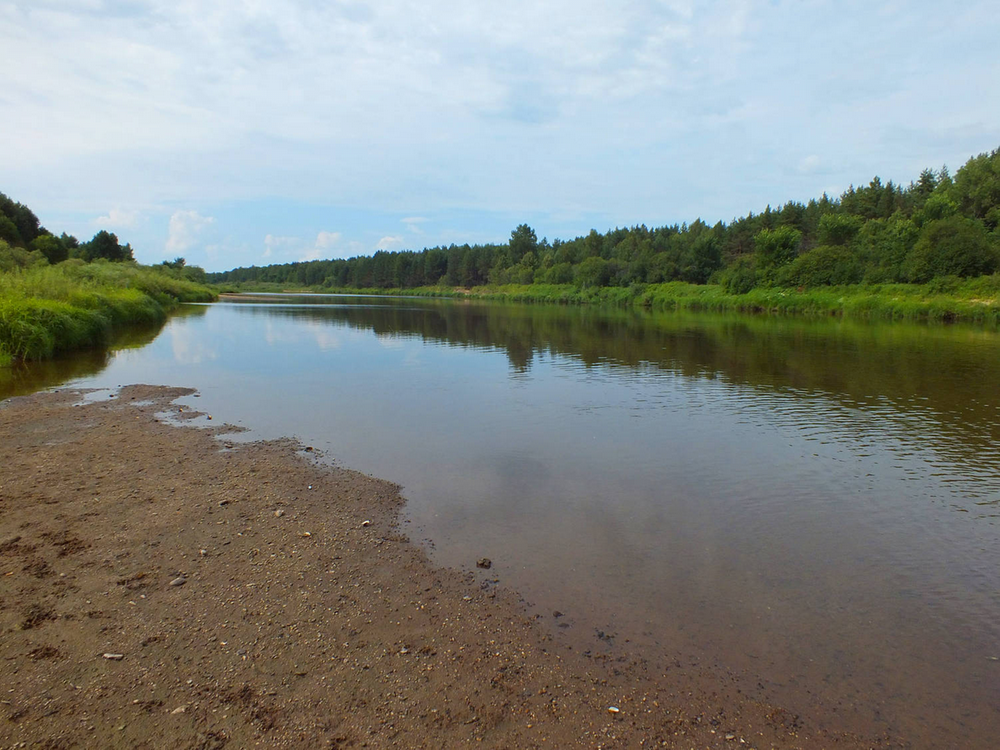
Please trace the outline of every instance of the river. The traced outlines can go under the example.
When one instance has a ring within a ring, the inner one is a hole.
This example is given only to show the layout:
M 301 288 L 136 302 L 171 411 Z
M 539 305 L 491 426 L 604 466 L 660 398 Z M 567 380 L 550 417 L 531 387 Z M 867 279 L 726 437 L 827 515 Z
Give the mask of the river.
M 0 382 L 0 397 L 60 384 L 102 389 L 135 382 L 193 386 L 200 395 L 183 401 L 223 421 L 251 428 L 241 439 L 294 436 L 345 466 L 398 482 L 407 501 L 404 529 L 441 564 L 470 569 L 487 556 L 499 581 L 519 591 L 560 639 L 594 652 L 622 646 L 651 658 L 722 665 L 749 691 L 833 729 L 901 734 L 918 747 L 994 747 L 1000 726 L 1000 333 L 971 327 L 860 323 L 842 320 L 681 314 L 402 298 L 270 295 L 186 308 L 160 331 L 140 333 L 109 353 L 93 353 L 20 370 Z

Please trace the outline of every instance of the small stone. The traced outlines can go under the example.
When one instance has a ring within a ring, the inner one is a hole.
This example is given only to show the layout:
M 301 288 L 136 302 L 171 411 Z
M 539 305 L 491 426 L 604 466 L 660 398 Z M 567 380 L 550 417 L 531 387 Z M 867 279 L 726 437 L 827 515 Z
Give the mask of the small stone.
M 186 706 L 180 706 L 176 708 L 170 713 L 173 715 L 181 714 L 186 712 Z
M 306 452 L 313 452 L 314 448 L 311 446 L 307 446 L 305 449 Z
M 363 527 L 368 527 L 371 525 L 371 521 L 370 520 L 366 520 L 361 523 L 362 528 Z
M 725 735 L 725 740 L 728 741 L 732 741 L 736 739 L 735 735 L 731 733 Z
M 108 660 L 119 661 L 124 658 L 124 654 L 112 653 L 104 653 L 103 658 Z
M 478 560 L 476 564 L 478 568 L 486 569 L 490 569 L 492 565 L 492 561 L 488 558 L 484 557 Z
M 608 712 L 612 714 L 616 714 L 620 713 L 620 709 L 618 707 L 614 706 L 609 706 L 608 708 Z
M 228 505 L 230 501 L 228 499 L 224 499 L 220 501 L 219 501 L 218 505 L 221 507 Z
M 559 618 L 565 615 L 562 612 L 558 610 L 554 610 L 552 614 L 553 618 Z
M 277 509 L 279 510 L 274 511 L 274 516 L 278 518 L 279 518 L 285 515 L 285 511 L 281 509 Z
M 169 585 L 175 587 L 181 586 L 186 584 L 187 580 L 184 576 L 180 576 L 170 581 Z

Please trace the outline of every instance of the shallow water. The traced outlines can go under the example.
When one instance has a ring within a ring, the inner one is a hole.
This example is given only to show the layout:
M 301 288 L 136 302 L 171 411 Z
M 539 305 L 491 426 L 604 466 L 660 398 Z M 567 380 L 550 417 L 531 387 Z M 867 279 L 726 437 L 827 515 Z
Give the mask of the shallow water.
M 202 395 L 186 401 L 222 421 L 245 424 L 253 437 L 297 436 L 341 463 L 403 484 L 412 537 L 431 540 L 434 560 L 466 569 L 486 555 L 502 582 L 517 589 L 577 648 L 606 649 L 608 636 L 650 656 L 723 665 L 739 673 L 742 686 L 830 728 L 902 733 L 917 747 L 994 747 L 1000 728 L 1000 334 L 982 329 L 598 310 L 365 297 L 274 297 L 270 300 L 191 307 L 146 345 L 24 373 L 19 388 L 49 386 L 67 377 L 87 388 L 139 382 L 194 386 Z

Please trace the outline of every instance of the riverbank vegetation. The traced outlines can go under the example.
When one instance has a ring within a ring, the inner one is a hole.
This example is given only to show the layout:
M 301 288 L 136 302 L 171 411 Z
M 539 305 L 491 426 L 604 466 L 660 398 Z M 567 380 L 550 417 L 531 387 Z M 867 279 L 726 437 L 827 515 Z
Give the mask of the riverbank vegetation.
M 134 263 L 132 247 L 120 244 L 116 235 L 102 230 L 85 244 L 65 233 L 57 237 L 44 228 L 30 209 L 0 193 L 0 366 L 10 365 L 15 360 L 44 359 L 67 350 L 104 345 L 113 333 L 127 327 L 162 322 L 171 308 L 184 301 L 209 301 L 216 298 L 215 292 L 199 282 L 205 278 L 202 269 L 187 267 L 182 258 L 150 268 Z
M 165 320 L 168 311 L 181 302 L 215 300 L 215 293 L 206 287 L 175 276 L 158 267 L 145 267 L 130 263 L 99 262 L 87 264 L 80 260 L 0 273 L 0 366 L 15 360 L 44 359 L 64 351 L 106 344 L 113 333 L 127 327 L 159 323 Z
M 843 311 L 893 317 L 995 315 L 1000 256 L 1000 149 L 971 158 L 953 177 L 947 168 L 923 170 L 916 181 L 904 186 L 875 177 L 868 185 L 850 188 L 837 198 L 825 196 L 803 203 L 794 201 L 712 226 L 702 221 L 652 228 L 643 225 L 550 242 L 524 223 L 516 228 L 506 244 L 437 246 L 420 251 L 378 252 L 371 256 L 244 268 L 209 275 L 207 280 L 240 289 L 301 288 L 336 290 L 408 290 L 449 289 L 482 291 L 521 300 L 640 302 L 651 305 L 717 309 Z M 968 292 L 969 307 L 957 303 L 941 311 L 942 300 L 959 300 Z M 967 287 L 968 280 L 985 278 L 981 286 Z

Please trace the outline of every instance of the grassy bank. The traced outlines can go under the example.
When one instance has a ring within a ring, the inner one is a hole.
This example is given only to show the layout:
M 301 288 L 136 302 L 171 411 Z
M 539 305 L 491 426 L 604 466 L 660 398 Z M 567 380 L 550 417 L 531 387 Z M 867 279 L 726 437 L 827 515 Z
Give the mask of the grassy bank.
M 45 359 L 64 351 L 106 344 L 113 332 L 127 326 L 152 324 L 164 321 L 169 310 L 182 302 L 214 300 L 217 294 L 207 287 L 174 277 L 169 271 L 126 263 L 95 263 L 86 265 L 70 261 L 54 266 L 45 266 L 0 274 L 0 366 L 19 360 Z
M 453 297 L 536 303 L 636 306 L 659 310 L 726 311 L 765 314 L 829 315 L 876 320 L 918 320 L 946 322 L 957 321 L 992 324 L 1000 324 L 1000 273 L 968 280 L 942 279 L 926 284 L 859 285 L 805 289 L 783 288 L 756 288 L 745 294 L 731 294 L 715 284 L 698 285 L 681 282 L 623 287 L 579 288 L 573 285 L 521 285 L 487 286 L 464 289 L 437 286 L 395 290 L 375 289 L 290 288 L 286 285 L 268 284 L 224 285 L 226 291 L 294 291 L 357 294 L 385 294 L 432 297 Z

